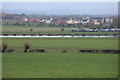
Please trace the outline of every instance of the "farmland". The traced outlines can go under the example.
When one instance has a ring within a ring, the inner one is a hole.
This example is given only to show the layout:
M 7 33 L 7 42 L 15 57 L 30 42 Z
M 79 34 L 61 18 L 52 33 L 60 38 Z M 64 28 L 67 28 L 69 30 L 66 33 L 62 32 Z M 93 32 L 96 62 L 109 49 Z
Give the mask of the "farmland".
M 61 29 L 61 27 L 51 27 L 53 26 L 49 27 L 48 26 L 38 27 L 29 27 L 15 26 L 3 26 L 2 29 L 2 33 L 11 33 L 24 34 L 22 33 L 31 34 L 40 34 L 38 33 L 45 34 L 58 34 L 56 33 L 61 34 L 118 34 L 118 32 L 71 32 L 71 30 L 78 30 L 78 28 L 74 27 L 64 27 L 64 31 L 60 31 Z M 29 30 L 33 29 L 32 30 L 32 31 Z
M 11 54 L 3 54 L 3 78 L 117 78 L 118 72 L 118 55 L 110 54 L 88 54 L 70 53 L 66 54 L 52 53 L 51 54 L 37 53 L 33 54 L 29 53 L 23 53 L 17 54 L 19 53 L 15 53 Z
M 26 42 L 30 44 L 32 49 L 41 49 L 41 48 L 46 50 L 46 52 L 55 53 L 61 52 L 61 50 L 65 49 L 69 51 L 67 52 L 78 52 L 79 49 L 97 49 L 101 50 L 108 49 L 118 50 L 118 38 L 3 38 L 3 43 L 4 43 L 8 44 L 8 48 L 10 48 L 14 49 L 18 51 L 23 51 L 24 47 L 24 43 L 26 43 Z
M 110 49 L 117 50 L 118 48 L 118 38 L 3 38 L 3 43 L 4 43 L 8 44 L 8 48 L 11 49 L 15 49 L 15 52 L 13 53 L 3 53 L 3 77 L 6 78 L 51 78 L 117 78 L 118 74 L 118 54 L 99 54 L 81 53 L 77 51 L 80 49 Z M 32 49 L 44 49 L 47 51 L 44 53 L 24 53 L 23 51 L 25 42 L 31 43 L 30 44 Z M 64 49 L 68 51 L 67 53 L 62 53 L 60 52 Z
M 0 80 L 2 77 L 2 54 L 0 52 Z

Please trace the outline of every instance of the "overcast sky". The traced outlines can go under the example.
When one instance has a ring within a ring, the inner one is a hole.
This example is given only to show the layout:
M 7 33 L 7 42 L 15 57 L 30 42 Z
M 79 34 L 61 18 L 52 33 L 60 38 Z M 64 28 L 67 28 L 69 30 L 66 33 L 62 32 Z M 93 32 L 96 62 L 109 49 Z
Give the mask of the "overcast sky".
M 3 2 L 119 2 L 120 0 L 0 0 Z
M 2 5 L 3 10 L 7 10 L 11 11 L 10 10 L 13 12 L 14 10 L 14 12 L 18 10 L 23 11 L 23 12 L 26 11 L 31 11 L 36 12 L 34 11 L 38 12 L 39 11 L 54 10 L 52 11 L 57 10 L 55 11 L 59 10 L 63 11 L 61 10 L 69 10 L 69 11 L 71 14 L 70 9 L 71 11 L 73 10 L 75 14 L 75 12 L 77 13 L 81 12 L 82 14 L 83 12 L 87 14 L 88 12 L 92 12 L 90 13 L 92 14 L 96 12 L 98 14 L 97 12 L 99 12 L 99 14 L 117 14 L 118 8 L 118 3 L 116 2 L 3 2 Z M 77 12 L 75 11 L 76 9 L 77 11 Z M 49 13 L 48 11 L 46 12 Z

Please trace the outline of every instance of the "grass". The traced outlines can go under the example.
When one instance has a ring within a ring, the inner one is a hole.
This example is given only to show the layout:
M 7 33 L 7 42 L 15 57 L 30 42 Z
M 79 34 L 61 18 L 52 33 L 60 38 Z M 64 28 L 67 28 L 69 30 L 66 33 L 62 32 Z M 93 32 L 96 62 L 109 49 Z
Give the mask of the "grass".
M 2 79 L 2 54 L 0 52 L 0 79 Z
M 18 54 L 17 52 L 11 53 L 3 53 L 2 57 L 3 63 L 2 68 L 3 66 L 3 78 L 117 78 L 118 76 L 118 54 L 96 54 L 78 53 L 78 50 L 81 49 L 118 49 L 118 38 L 4 38 L 3 37 L 2 42 L 8 44 L 8 48 L 13 49 L 17 50 L 15 51 L 20 51 Z M 41 49 L 41 48 L 46 50 L 46 53 L 23 53 L 24 47 L 24 43 L 26 43 L 26 42 L 31 44 L 31 48 L 34 49 Z M 68 51 L 68 53 L 62 53 L 60 52 L 64 49 Z
M 29 27 L 15 26 L 3 26 L 2 29 L 3 32 L 30 32 L 30 29 L 33 29 L 33 32 L 60 32 L 60 29 L 62 28 L 58 27 L 49 27 L 45 26 L 41 27 Z M 72 29 L 78 29 L 76 28 L 65 28 L 66 31 L 68 31 Z
M 69 32 L 65 31 L 63 32 L 57 31 L 59 32 L 55 31 L 57 32 L 1 32 L 4 34 L 15 34 L 13 33 L 18 34 L 118 34 L 118 32 L 73 32 L 67 31 Z
M 0 79 L 2 79 L 2 55 L 0 51 Z M 0 38 L 0 48 L 2 44 L 2 38 Z
M 2 29 L 2 33 L 13 33 L 24 34 L 22 33 L 31 34 L 40 34 L 38 33 L 45 34 L 58 34 L 56 33 L 63 34 L 118 34 L 118 32 L 71 32 L 71 30 L 78 30 L 78 28 L 70 27 L 72 28 L 66 27 L 65 26 L 65 31 L 61 32 L 60 29 L 62 28 L 58 27 L 49 27 L 45 26 L 41 27 L 29 27 L 15 26 L 3 26 Z M 31 33 L 30 29 L 34 29 L 33 30 Z
M 18 54 L 18 53 L 9 54 L 5 53 L 7 54 L 3 54 L 3 78 L 117 78 L 118 70 L 118 55 L 112 54 L 89 54 L 71 53 L 66 54 L 52 53 L 48 54 L 36 53 L 33 54 L 29 53 L 25 54 L 25 53 Z
M 118 48 L 118 38 L 3 38 L 2 42 L 3 40 L 3 44 L 4 43 L 8 44 L 8 48 L 11 48 L 16 50 L 23 51 L 24 47 L 24 43 L 26 43 L 26 42 L 31 44 L 31 48 L 34 49 L 41 49 L 41 48 L 46 50 L 49 53 L 53 53 L 57 52 L 55 53 L 61 52 L 61 50 L 65 49 L 69 51 L 70 52 L 78 52 L 79 49 L 97 49 L 101 50 L 104 49 L 102 50 L 107 49 L 111 49 L 115 50 L 113 49 L 117 50 Z

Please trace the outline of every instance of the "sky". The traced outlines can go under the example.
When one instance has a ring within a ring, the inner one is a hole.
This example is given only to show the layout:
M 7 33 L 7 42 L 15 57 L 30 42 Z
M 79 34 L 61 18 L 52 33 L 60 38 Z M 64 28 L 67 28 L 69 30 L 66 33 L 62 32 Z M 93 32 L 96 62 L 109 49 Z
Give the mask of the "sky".
M 0 0 L 3 2 L 119 2 L 120 0 Z
M 2 5 L 2 9 L 7 11 L 11 13 L 19 12 L 32 13 L 36 13 L 34 14 L 39 13 L 54 14 L 111 14 L 113 15 L 118 13 L 118 2 L 3 2 Z

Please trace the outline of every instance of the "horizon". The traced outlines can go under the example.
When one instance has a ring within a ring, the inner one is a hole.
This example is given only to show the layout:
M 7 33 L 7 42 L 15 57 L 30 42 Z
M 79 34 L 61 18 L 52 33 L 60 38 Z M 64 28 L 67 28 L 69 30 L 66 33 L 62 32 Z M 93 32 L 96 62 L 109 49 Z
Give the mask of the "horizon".
M 9 13 L 18 13 L 33 14 L 38 14 L 53 15 L 75 15 L 73 14 L 78 15 L 117 15 L 118 13 L 118 3 L 116 2 L 3 2 L 2 5 L 2 10 Z

